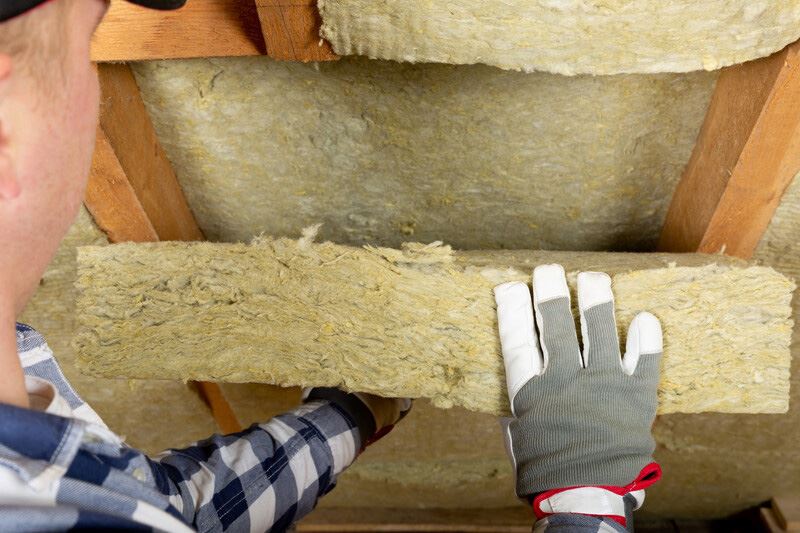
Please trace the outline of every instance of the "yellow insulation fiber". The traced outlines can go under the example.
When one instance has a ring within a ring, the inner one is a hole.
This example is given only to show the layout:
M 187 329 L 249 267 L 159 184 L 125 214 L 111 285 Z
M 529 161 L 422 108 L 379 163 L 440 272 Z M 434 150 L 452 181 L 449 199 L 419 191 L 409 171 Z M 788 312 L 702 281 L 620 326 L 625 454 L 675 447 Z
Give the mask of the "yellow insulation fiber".
M 779 413 L 788 409 L 792 282 L 770 268 L 731 263 L 719 257 L 685 255 L 510 252 L 452 253 L 447 246 L 408 244 L 401 249 L 346 247 L 329 243 L 313 244 L 308 234 L 300 240 L 262 239 L 253 244 L 163 243 L 80 248 L 79 255 L 79 332 L 74 340 L 82 368 L 99 376 L 270 383 L 284 385 L 328 385 L 392 396 L 428 397 L 439 407 L 459 405 L 471 410 L 498 414 L 507 413 L 502 360 L 499 354 L 492 287 L 502 280 L 527 279 L 530 267 L 537 262 L 562 261 L 570 270 L 592 268 L 616 272 L 613 278 L 620 326 L 628 323 L 635 313 L 648 309 L 661 319 L 665 333 L 665 351 L 660 396 L 660 413 L 705 411 Z M 668 266 L 675 261 L 706 266 L 696 267 Z

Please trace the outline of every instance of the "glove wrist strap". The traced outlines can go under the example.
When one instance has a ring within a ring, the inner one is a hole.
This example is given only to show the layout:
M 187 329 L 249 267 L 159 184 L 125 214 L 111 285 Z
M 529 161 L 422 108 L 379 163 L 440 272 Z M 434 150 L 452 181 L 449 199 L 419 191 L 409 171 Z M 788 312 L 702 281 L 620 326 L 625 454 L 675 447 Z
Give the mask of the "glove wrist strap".
M 631 494 L 636 502 L 636 510 L 640 507 L 644 500 L 644 490 L 661 478 L 661 468 L 657 463 L 653 462 L 644 467 L 637 477 L 632 482 L 625 486 L 575 486 L 548 490 L 538 494 L 533 498 L 532 505 L 537 520 L 559 513 L 571 513 L 588 515 L 613 520 L 626 527 L 625 495 Z

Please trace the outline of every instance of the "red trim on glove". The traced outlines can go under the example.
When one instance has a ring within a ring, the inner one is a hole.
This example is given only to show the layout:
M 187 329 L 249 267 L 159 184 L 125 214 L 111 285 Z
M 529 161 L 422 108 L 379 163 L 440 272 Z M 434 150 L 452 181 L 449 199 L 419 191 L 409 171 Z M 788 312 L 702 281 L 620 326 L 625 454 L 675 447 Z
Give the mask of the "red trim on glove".
M 532 506 L 537 520 L 544 518 L 555 513 L 543 512 L 540 507 L 541 502 L 557 494 L 570 490 L 578 488 L 593 487 L 603 489 L 618 495 L 623 496 L 631 492 L 645 489 L 661 479 L 662 475 L 660 464 L 653 462 L 644 467 L 633 481 L 625 486 L 582 485 L 553 489 L 537 494 L 532 501 Z M 626 521 L 625 516 L 613 515 L 596 515 L 584 513 L 575 513 L 602 518 L 608 518 L 617 522 L 626 528 Z

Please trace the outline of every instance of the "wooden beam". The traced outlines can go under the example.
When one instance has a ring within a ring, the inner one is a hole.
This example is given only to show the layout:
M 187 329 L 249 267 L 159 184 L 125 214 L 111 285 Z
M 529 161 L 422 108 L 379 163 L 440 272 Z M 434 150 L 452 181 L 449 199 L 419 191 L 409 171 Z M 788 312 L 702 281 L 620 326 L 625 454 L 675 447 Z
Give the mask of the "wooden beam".
M 759 513 L 764 531 L 768 533 L 785 533 L 786 531 L 779 523 L 777 518 L 773 510 L 767 507 L 760 507 Z
M 98 68 L 102 96 L 100 114 L 100 125 L 144 210 L 161 240 L 204 240 L 203 235 L 190 210 L 172 167 L 159 143 L 130 67 L 125 64 L 105 64 Z
M 91 57 L 94 62 L 110 62 L 163 59 L 231 56 L 249 56 L 266 54 L 276 59 L 304 61 L 323 61 L 337 59 L 328 42 L 320 38 L 319 31 L 321 19 L 314 0 L 191 0 L 178 11 L 159 11 L 143 8 L 121 0 L 113 0 L 110 9 L 92 40 Z
M 317 8 L 316 0 L 256 0 L 255 2 L 262 31 L 267 47 L 267 52 L 270 57 L 280 60 L 313 61 L 325 61 L 339 59 L 333 51 L 329 43 L 320 37 L 320 28 L 322 21 Z
M 800 531 L 800 493 L 793 495 L 787 495 L 777 496 L 772 499 L 771 504 L 772 510 L 778 524 L 783 530 L 790 531 Z
M 145 242 L 163 240 L 203 240 L 203 235 L 193 216 L 170 164 L 159 144 L 130 69 L 126 64 L 99 65 L 98 73 L 103 93 L 103 100 L 91 173 L 84 203 L 98 225 L 106 232 L 111 242 Z M 200 395 L 206 403 L 221 430 L 226 433 L 241 431 L 241 425 L 217 384 L 200 382 L 195 384 Z
M 266 52 L 258 16 L 253 0 L 189 0 L 181 10 L 169 11 L 158 11 L 137 6 L 122 0 L 113 0 L 109 11 L 92 39 L 91 57 L 93 61 L 100 62 L 202 57 L 262 55 Z
M 158 236 L 128 180 L 127 176 L 102 129 L 98 125 L 97 138 L 91 170 L 85 197 L 85 204 L 97 224 L 108 236 L 112 242 L 143 242 L 158 241 Z
M 751 257 L 785 191 L 800 168 L 800 41 L 769 57 L 724 69 L 719 78 L 693 153 L 673 196 L 658 247 L 661 252 L 687 252 L 722 253 L 743 258 Z
M 214 418 L 223 433 L 227 434 L 239 432 L 243 429 L 233 409 L 225 397 L 221 388 L 217 383 L 202 382 L 193 382 L 196 386 L 201 397 L 211 411 Z

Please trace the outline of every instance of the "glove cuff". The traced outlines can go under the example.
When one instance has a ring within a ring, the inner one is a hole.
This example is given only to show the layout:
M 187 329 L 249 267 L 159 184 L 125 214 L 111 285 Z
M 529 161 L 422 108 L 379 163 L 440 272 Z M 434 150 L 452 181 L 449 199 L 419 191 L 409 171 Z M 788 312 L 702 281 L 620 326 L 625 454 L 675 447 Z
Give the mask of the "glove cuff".
M 581 514 L 610 519 L 626 528 L 627 520 L 626 498 L 630 503 L 635 503 L 633 510 L 639 509 L 644 500 L 644 490 L 661 478 L 662 472 L 658 463 L 653 462 L 644 467 L 636 478 L 626 486 L 577 486 L 553 489 L 537 494 L 532 498 L 531 502 L 537 521 L 557 513 L 568 513 Z

